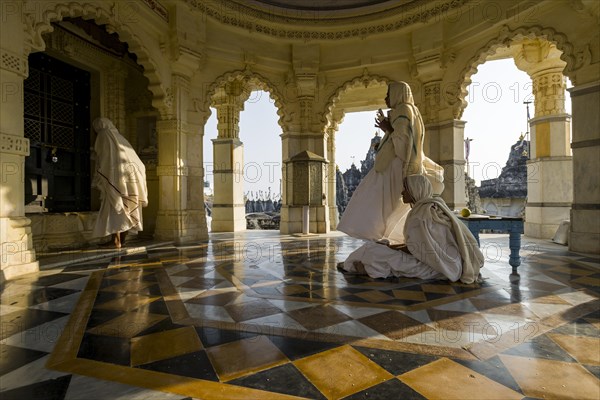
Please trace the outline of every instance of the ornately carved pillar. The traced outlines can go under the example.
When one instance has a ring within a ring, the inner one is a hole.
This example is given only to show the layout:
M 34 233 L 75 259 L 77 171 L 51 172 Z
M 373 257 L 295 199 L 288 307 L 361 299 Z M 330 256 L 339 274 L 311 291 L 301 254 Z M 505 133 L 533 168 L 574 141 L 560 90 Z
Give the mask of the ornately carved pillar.
M 530 160 L 527 164 L 528 194 L 526 210 L 525 234 L 532 237 L 543 238 L 552 238 L 562 220 L 568 220 L 573 196 L 572 159 L 570 147 L 570 115 L 565 113 L 565 99 L 566 79 L 562 72 L 566 63 L 560 59 L 560 52 L 549 41 L 529 40 L 523 43 L 520 51 L 515 57 L 516 66 L 530 75 L 533 82 L 533 94 L 535 98 L 535 117 L 530 120 L 531 141 Z
M 425 124 L 425 132 L 424 151 L 426 155 L 444 168 L 444 189 L 441 196 L 451 209 L 459 209 L 466 206 L 465 184 L 464 173 L 465 168 L 464 145 L 464 133 L 465 121 L 453 119 L 434 123 Z
M 233 81 L 220 88 L 213 98 L 213 104 L 217 110 L 217 120 L 218 138 L 213 140 L 213 154 L 214 194 L 211 229 L 212 232 L 231 232 L 246 230 L 245 207 L 243 193 L 243 144 L 239 139 L 239 123 L 240 113 L 243 109 L 243 105 L 248 96 L 247 92 L 240 81 Z
M 37 271 L 39 268 L 33 245 L 30 219 L 25 217 L 24 210 L 24 165 L 25 157 L 29 155 L 29 140 L 24 137 L 23 81 L 28 73 L 27 59 L 22 54 L 22 49 L 8 50 L 3 42 L 0 51 L 0 84 L 1 90 L 0 125 L 0 264 L 1 268 L 0 282 L 20 275 Z M 3 21 L 2 34 L 2 42 L 9 35 L 6 30 L 6 24 L 10 25 L 11 21 Z M 14 30 L 11 35 L 23 31 L 18 19 L 13 26 Z
M 171 80 L 173 97 L 172 113 L 167 117 L 157 121 L 158 149 L 158 164 L 156 171 L 159 181 L 159 206 L 154 237 L 159 240 L 172 240 L 176 243 L 193 242 L 206 237 L 206 225 L 203 205 L 198 204 L 190 190 L 199 186 L 190 184 L 194 180 L 202 180 L 203 170 L 190 162 L 194 155 L 194 151 L 190 147 L 198 144 L 192 139 L 200 134 L 199 125 L 188 122 L 188 115 L 191 108 L 189 79 L 181 75 L 174 75 Z
M 327 159 L 329 162 L 329 166 L 327 170 L 327 194 L 329 209 L 329 214 L 330 230 L 336 230 L 339 219 L 336 195 L 337 191 L 336 182 L 336 163 L 335 152 L 336 148 L 335 143 L 335 136 L 337 129 L 337 124 L 335 124 L 327 129 Z
M 588 253 L 600 254 L 600 112 L 600 81 L 596 80 L 591 82 L 578 84 L 569 90 L 572 101 L 573 127 L 573 135 L 571 147 L 573 154 L 573 180 L 574 184 L 569 243 L 569 249 L 573 251 Z M 598 64 L 587 67 L 591 76 L 598 78 Z
M 130 138 L 131 134 L 126 131 L 126 127 L 125 116 L 126 112 L 125 101 L 125 87 L 127 75 L 127 71 L 121 62 L 115 62 L 110 70 L 106 72 L 105 77 L 106 81 L 104 86 L 105 90 L 104 97 L 104 103 L 103 108 L 104 112 L 103 116 L 111 120 L 118 129 L 125 134 L 126 137 Z
M 332 200 L 325 180 L 329 177 L 329 172 L 325 172 L 321 179 L 315 179 L 310 182 L 308 187 L 301 184 L 294 184 L 294 177 L 300 174 L 301 165 L 305 165 L 303 161 L 298 161 L 307 158 L 317 161 L 319 168 L 336 168 L 328 161 L 327 135 L 324 131 L 320 119 L 316 114 L 316 107 L 318 83 L 317 75 L 319 70 L 321 49 L 319 44 L 309 43 L 297 43 L 292 46 L 292 60 L 296 93 L 295 101 L 290 101 L 285 111 L 291 114 L 287 118 L 291 121 L 286 124 L 286 129 L 282 135 L 282 145 L 284 163 L 283 174 L 283 189 L 284 197 L 281 212 L 280 232 L 284 234 L 303 232 L 304 222 L 308 222 L 309 233 L 328 233 L 330 228 L 329 204 Z M 311 204 L 301 204 L 301 191 L 310 192 Z M 305 221 L 304 206 L 309 206 L 308 221 Z M 320 201 L 315 201 L 318 196 Z M 322 162 L 326 165 L 318 164 Z

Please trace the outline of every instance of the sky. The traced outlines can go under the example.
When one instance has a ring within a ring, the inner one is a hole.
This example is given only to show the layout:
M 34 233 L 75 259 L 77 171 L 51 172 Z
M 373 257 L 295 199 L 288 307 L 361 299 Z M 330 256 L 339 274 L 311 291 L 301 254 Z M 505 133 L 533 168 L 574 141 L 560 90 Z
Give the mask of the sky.
M 479 184 L 481 180 L 497 178 L 506 163 L 511 147 L 527 129 L 527 111 L 524 101 L 532 101 L 529 106 L 530 116 L 534 117 L 534 109 L 531 80 L 527 74 L 517 69 L 512 59 L 487 61 L 478 67 L 478 72 L 471 77 L 472 82 L 468 89 L 467 106 L 461 118 L 466 122 L 464 136 L 471 139 L 469 162 L 469 174 Z M 240 139 L 244 144 L 244 192 L 256 195 L 261 191 L 264 195 L 270 190 L 272 194 L 279 194 L 281 174 L 281 129 L 277 123 L 278 118 L 274 104 L 266 92 L 253 92 L 240 116 Z M 354 162 L 360 169 L 360 161 L 364 159 L 372 138 L 377 130 L 373 125 L 375 112 L 347 113 L 336 135 L 336 162 L 343 173 Z M 204 157 L 208 179 L 213 187 L 210 173 L 213 157 L 210 139 L 217 138 L 216 114 L 214 110 L 205 127 L 205 140 Z M 570 99 L 567 92 L 566 112 L 571 113 Z

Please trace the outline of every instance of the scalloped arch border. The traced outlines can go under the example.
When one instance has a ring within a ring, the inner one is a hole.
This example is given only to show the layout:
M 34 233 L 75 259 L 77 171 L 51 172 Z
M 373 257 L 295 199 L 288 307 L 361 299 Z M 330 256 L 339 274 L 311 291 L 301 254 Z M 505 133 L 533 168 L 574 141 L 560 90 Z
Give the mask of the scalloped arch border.
M 82 4 L 70 2 L 71 3 L 51 3 L 54 7 L 48 9 L 41 13 L 41 19 L 37 13 L 25 15 L 25 29 L 28 50 L 34 49 L 42 51 L 46 48 L 42 34 L 53 31 L 52 22 L 62 21 L 64 17 L 80 17 L 87 20 L 91 19 L 100 24 L 107 24 L 110 30 L 119 33 L 119 39 L 129 45 L 129 50 L 137 56 L 137 62 L 145 68 L 143 74 L 149 81 L 148 89 L 155 95 L 155 100 L 167 98 L 167 91 L 161 82 L 161 78 L 157 71 L 157 66 L 144 46 L 142 41 L 127 24 L 121 22 L 107 10 L 94 4 L 86 3 Z
M 333 118 L 333 112 L 342 95 L 351 87 L 360 84 L 365 85 L 366 89 L 372 82 L 389 84 L 394 79 L 379 75 L 367 74 L 363 74 L 345 82 L 340 86 L 336 90 L 329 98 L 325 106 L 325 111 L 322 118 L 323 130 L 324 130 L 330 125 L 334 123 Z
M 273 85 L 271 81 L 260 74 L 246 69 L 247 70 L 240 70 L 230 71 L 218 76 L 208 88 L 204 101 L 201 108 L 206 111 L 204 123 L 205 124 L 211 114 L 210 107 L 214 95 L 217 89 L 223 86 L 227 83 L 237 80 L 252 81 L 253 86 L 269 93 L 270 98 L 274 101 L 276 112 L 279 118 L 278 123 L 284 132 L 286 131 L 283 120 L 285 114 L 284 112 L 283 97 L 275 85 Z
M 477 50 L 474 56 L 470 58 L 460 75 L 458 98 L 455 104 L 453 112 L 455 118 L 459 119 L 463 116 L 464 111 L 468 104 L 465 99 L 468 95 L 467 87 L 471 84 L 471 76 L 477 72 L 477 67 L 486 62 L 487 57 L 494 54 L 497 48 L 509 46 L 511 41 L 518 36 L 522 36 L 528 38 L 541 38 L 549 41 L 555 44 L 562 53 L 560 58 L 567 63 L 563 72 L 564 75 L 572 79 L 568 73 L 575 70 L 575 62 L 574 47 L 568 40 L 566 35 L 557 31 L 552 28 L 546 28 L 539 26 L 520 27 L 512 30 L 505 24 L 500 31 L 498 37 L 489 41 Z

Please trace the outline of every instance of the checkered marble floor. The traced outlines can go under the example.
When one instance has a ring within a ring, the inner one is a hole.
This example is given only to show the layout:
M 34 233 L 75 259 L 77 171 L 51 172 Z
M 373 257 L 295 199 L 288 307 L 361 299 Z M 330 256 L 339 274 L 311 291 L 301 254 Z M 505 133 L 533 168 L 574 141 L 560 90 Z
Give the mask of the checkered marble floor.
M 71 264 L 5 283 L 2 287 L 0 353 L 0 399 L 188 399 L 399 399 L 403 398 L 510 399 L 557 398 L 600 399 L 600 257 L 569 253 L 564 246 L 524 238 L 518 277 L 509 273 L 507 236 L 481 235 L 486 261 L 482 284 L 466 285 L 433 280 L 399 279 L 378 280 L 339 273 L 335 266 L 362 242 L 337 234 L 312 237 L 296 237 L 256 232 L 245 235 L 213 235 L 208 243 L 182 247 L 167 245 L 132 254 Z

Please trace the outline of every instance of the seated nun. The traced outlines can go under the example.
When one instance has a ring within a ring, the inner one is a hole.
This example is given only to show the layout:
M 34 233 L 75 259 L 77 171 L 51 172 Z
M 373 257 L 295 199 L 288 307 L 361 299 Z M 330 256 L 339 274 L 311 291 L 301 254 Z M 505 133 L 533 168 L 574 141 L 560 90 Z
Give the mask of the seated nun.
M 353 252 L 340 267 L 345 273 L 366 274 L 373 278 L 406 277 L 425 279 L 447 279 L 453 282 L 458 281 L 468 284 L 478 281 L 479 272 L 484 263 L 484 258 L 474 237 L 468 229 L 454 214 L 440 197 L 433 197 L 432 185 L 424 175 L 410 175 L 404 179 L 403 202 L 411 204 L 411 209 L 407 216 L 404 228 L 405 244 L 400 246 L 391 246 L 374 242 L 368 242 Z

